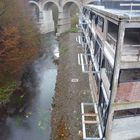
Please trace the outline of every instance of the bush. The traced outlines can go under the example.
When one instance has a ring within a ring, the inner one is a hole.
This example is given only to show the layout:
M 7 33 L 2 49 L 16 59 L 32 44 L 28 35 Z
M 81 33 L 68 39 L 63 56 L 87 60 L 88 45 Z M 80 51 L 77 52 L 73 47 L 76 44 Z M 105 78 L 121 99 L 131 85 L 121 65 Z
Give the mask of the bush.
M 73 27 L 68 31 L 71 33 L 77 33 L 78 31 L 79 30 L 75 27 Z

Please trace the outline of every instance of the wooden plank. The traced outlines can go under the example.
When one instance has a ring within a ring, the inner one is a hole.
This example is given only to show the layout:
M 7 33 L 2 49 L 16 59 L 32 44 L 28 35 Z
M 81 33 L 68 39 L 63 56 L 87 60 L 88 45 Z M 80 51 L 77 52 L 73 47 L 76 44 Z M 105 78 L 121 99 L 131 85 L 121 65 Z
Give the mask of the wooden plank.
M 95 113 L 84 113 L 81 115 L 86 116 L 97 116 L 97 114 Z
M 87 124 L 97 124 L 99 122 L 95 121 L 86 121 L 86 120 L 82 123 Z

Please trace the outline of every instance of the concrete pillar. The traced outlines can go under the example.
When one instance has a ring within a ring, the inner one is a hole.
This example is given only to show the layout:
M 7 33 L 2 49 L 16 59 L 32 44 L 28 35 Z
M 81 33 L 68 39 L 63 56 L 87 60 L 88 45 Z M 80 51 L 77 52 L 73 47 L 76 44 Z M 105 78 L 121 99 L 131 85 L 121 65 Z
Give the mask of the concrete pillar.
M 42 34 L 46 34 L 46 33 L 55 31 L 55 27 L 52 13 L 52 10 L 47 11 L 43 10 L 42 13 L 42 15 L 40 19 L 40 31 Z
M 114 110 L 113 108 L 113 104 L 115 100 L 117 92 L 118 84 L 120 70 L 121 56 L 121 50 L 123 43 L 125 29 L 124 28 L 124 23 L 122 22 L 120 22 L 119 26 L 118 35 L 117 46 L 115 54 L 114 72 L 112 85 L 111 94 L 110 102 L 109 113 L 107 122 L 106 131 L 106 140 L 111 140 L 112 125 L 113 119 Z
M 69 13 L 65 13 L 62 9 L 60 11 L 59 9 L 58 19 L 57 32 L 59 34 L 63 33 L 67 31 L 71 28 L 71 24 L 70 15 Z

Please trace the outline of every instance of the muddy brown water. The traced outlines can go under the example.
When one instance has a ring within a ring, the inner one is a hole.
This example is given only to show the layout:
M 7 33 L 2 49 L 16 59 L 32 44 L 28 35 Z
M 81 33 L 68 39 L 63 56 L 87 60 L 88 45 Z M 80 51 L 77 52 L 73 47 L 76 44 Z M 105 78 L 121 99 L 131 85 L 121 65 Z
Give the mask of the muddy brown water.
M 27 78 L 25 83 L 24 83 L 27 88 L 28 90 L 29 88 L 30 95 L 34 96 L 31 103 L 30 104 L 26 109 L 24 115 L 18 115 L 18 114 L 13 117 L 7 117 L 6 121 L 4 123 L 0 122 L 0 140 L 50 140 L 50 136 L 51 130 L 50 121 L 52 108 L 51 103 L 52 105 L 52 97 L 54 96 L 55 90 L 55 86 L 57 74 L 57 66 L 53 63 L 54 51 L 58 46 L 58 42 L 55 37 L 54 34 L 51 34 L 43 36 L 42 50 L 41 54 L 39 58 L 33 62 L 32 67 L 31 65 L 32 72 L 28 72 L 30 73 L 30 78 Z M 34 83 L 36 83 L 36 86 L 34 86 Z

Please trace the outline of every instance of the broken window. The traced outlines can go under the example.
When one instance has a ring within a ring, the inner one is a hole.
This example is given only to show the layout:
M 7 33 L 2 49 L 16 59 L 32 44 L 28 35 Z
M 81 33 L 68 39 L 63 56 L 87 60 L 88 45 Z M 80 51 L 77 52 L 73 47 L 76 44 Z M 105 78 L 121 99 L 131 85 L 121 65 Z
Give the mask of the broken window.
M 130 117 L 140 115 L 140 108 L 135 108 L 137 109 L 133 109 L 119 110 L 114 112 L 114 117 L 115 119 L 125 117 Z
M 139 45 L 140 47 L 140 28 L 126 28 L 125 30 L 124 43 L 126 45 Z
M 140 81 L 140 69 L 122 69 L 120 72 L 120 74 L 119 83 L 130 82 Z
M 91 10 L 90 15 L 90 20 L 94 22 L 95 23 L 96 16 L 95 13 L 94 14 Z
M 83 14 L 86 15 L 87 9 L 85 8 L 83 8 Z
M 89 34 L 88 35 L 91 41 L 92 38 L 92 34 L 93 35 L 91 31 L 91 29 L 89 29 Z
M 140 28 L 126 28 L 125 31 L 124 42 L 124 46 L 122 48 L 122 60 L 124 61 L 128 61 L 126 62 L 130 61 L 132 62 L 133 61 L 140 61 Z
M 99 111 L 101 122 L 102 131 L 104 132 L 106 126 L 108 113 L 109 113 L 108 110 L 108 100 L 106 96 L 106 94 L 101 87 L 100 90 L 99 97 L 99 101 L 98 105 Z
M 108 60 L 104 55 L 103 57 L 102 68 L 105 68 L 105 72 L 108 78 L 109 82 L 110 84 L 111 82 L 113 73 L 113 69 L 110 64 Z
M 96 17 L 99 18 L 96 20 L 98 20 L 97 24 L 98 26 L 101 30 L 103 33 L 104 25 L 104 18 L 100 16 Z
M 85 21 L 83 19 L 83 21 L 82 25 L 85 30 L 87 29 L 87 25 Z
M 108 21 L 108 25 L 107 38 L 107 42 L 111 45 L 114 50 L 116 49 L 116 42 L 118 33 L 118 29 L 119 29 L 118 25 L 117 25 L 110 21 Z
M 103 53 L 102 50 L 102 43 L 99 37 L 97 36 L 96 42 L 95 45 L 95 55 L 94 53 L 95 57 L 95 58 L 98 64 L 99 68 L 101 67 L 101 62 Z

